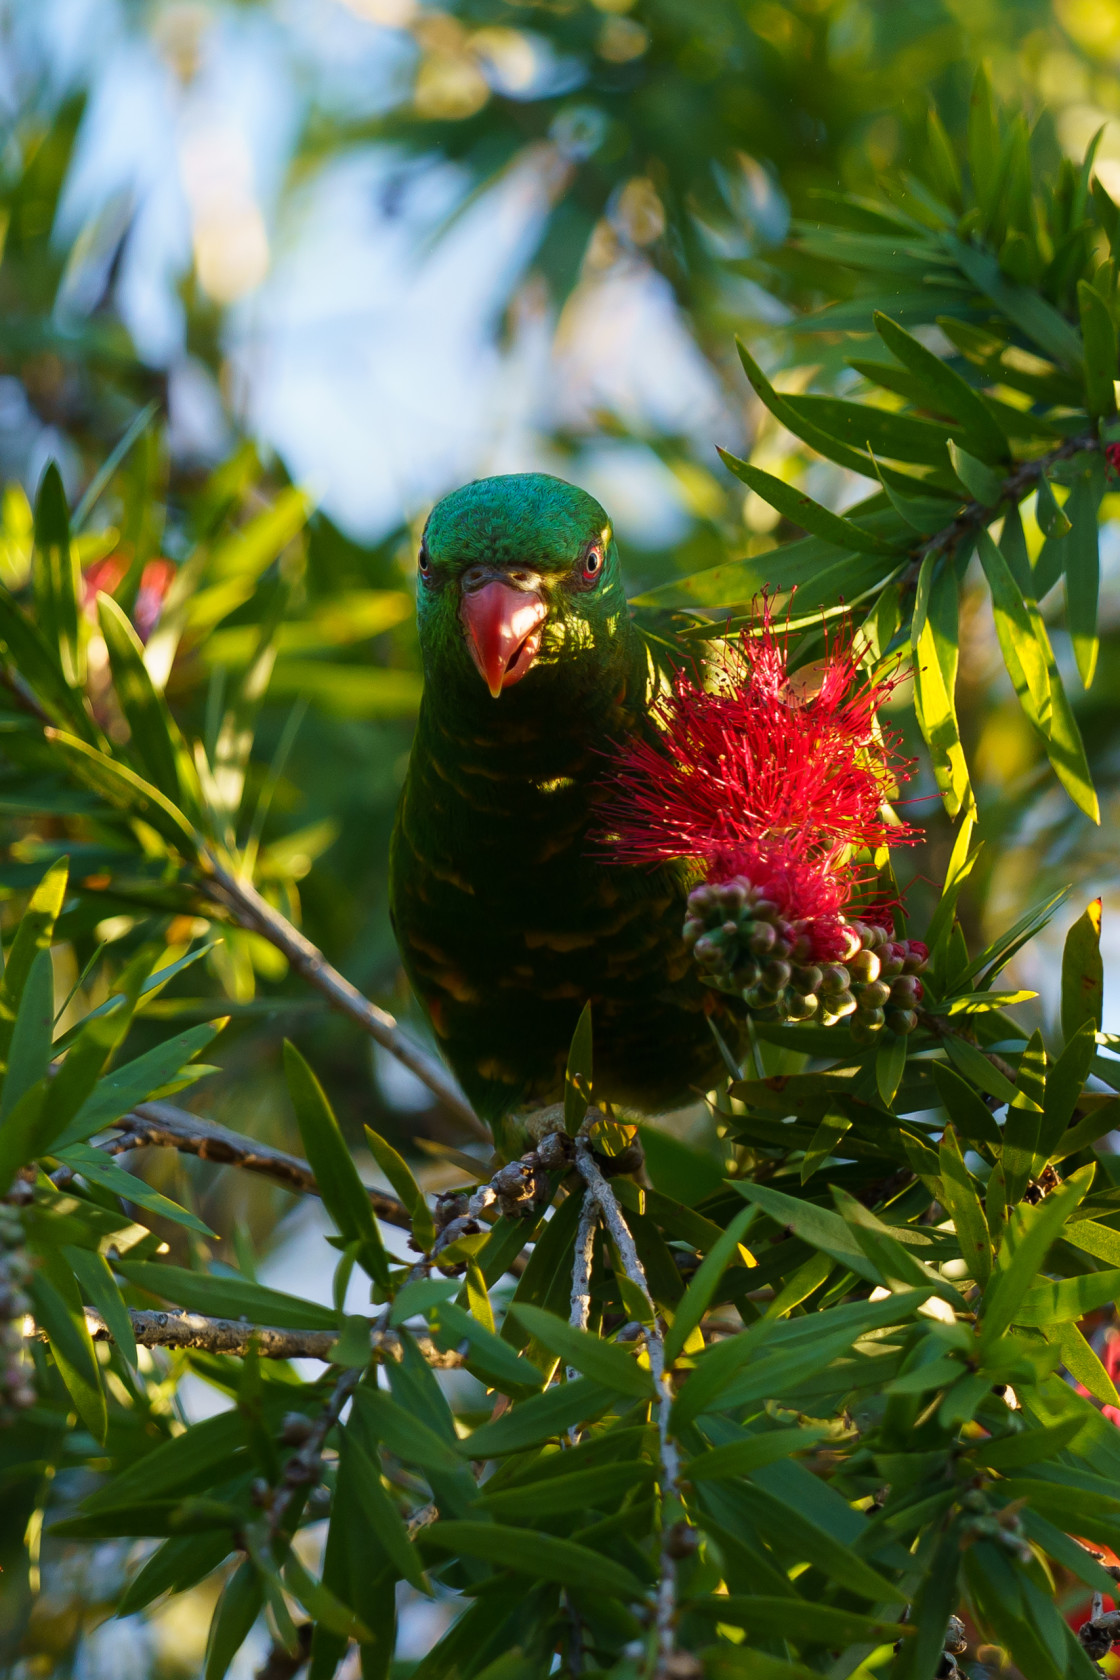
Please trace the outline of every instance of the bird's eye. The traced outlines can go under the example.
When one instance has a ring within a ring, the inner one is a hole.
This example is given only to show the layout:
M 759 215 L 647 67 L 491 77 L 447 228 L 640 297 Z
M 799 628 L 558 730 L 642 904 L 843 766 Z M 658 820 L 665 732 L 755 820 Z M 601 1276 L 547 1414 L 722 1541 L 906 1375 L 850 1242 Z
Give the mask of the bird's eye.
M 425 548 L 421 547 L 418 557 L 418 570 L 421 577 L 427 580 L 430 575 L 430 558 Z
M 589 549 L 583 560 L 582 571 L 583 580 L 587 583 L 594 583 L 599 577 L 602 571 L 604 562 L 601 549 L 594 547 Z

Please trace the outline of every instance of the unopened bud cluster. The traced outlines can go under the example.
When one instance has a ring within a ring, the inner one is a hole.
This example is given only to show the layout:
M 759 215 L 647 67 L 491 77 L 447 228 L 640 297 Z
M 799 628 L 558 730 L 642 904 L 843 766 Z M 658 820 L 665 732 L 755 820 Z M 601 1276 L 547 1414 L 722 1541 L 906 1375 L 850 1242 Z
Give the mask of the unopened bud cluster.
M 31 1310 L 32 1304 L 25 1288 L 30 1280 L 31 1268 L 23 1247 L 23 1226 L 16 1208 L 8 1204 L 0 1204 L 0 1424 L 11 1423 L 18 1412 L 33 1405 L 36 1399 L 35 1389 L 30 1380 L 30 1371 L 23 1358 L 22 1320 Z
M 914 1030 L 923 989 L 920 976 L 929 954 L 922 942 L 897 939 L 878 926 L 857 921 L 840 923 L 841 952 L 835 961 L 816 960 L 812 920 L 791 918 L 742 876 L 725 883 L 703 885 L 690 893 L 684 936 L 707 983 L 741 998 L 758 1019 L 783 1022 L 815 1021 L 828 1026 L 849 1016 L 856 1041 L 868 1042 L 883 1027 L 903 1036 Z

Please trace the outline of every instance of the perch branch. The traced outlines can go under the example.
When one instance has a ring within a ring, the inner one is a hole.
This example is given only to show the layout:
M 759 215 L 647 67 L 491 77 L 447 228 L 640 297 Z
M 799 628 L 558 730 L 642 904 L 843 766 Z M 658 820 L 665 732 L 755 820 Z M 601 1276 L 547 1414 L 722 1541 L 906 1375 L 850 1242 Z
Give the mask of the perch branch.
M 364 1366 L 342 1369 L 337 1375 L 332 1393 L 316 1419 L 304 1443 L 285 1463 L 280 1486 L 275 1490 L 268 1513 L 268 1533 L 271 1542 L 282 1536 L 286 1516 L 301 1489 L 313 1487 L 321 1476 L 322 1458 L 327 1438 L 336 1424 L 364 1374 Z M 386 1341 L 392 1305 L 390 1301 L 381 1310 L 370 1329 L 371 1350 Z M 411 1268 L 406 1283 L 428 1276 L 430 1262 L 422 1260 Z M 399 1350 L 399 1338 L 393 1337 L 394 1342 Z M 454 1363 L 459 1364 L 461 1360 L 457 1356 Z
M 195 1115 L 170 1103 L 158 1101 L 141 1104 L 117 1123 L 121 1135 L 108 1144 L 109 1152 L 118 1153 L 144 1146 L 169 1147 L 211 1162 L 236 1166 L 270 1177 L 292 1191 L 320 1195 L 319 1188 L 308 1162 L 299 1157 L 274 1148 Z M 376 1217 L 401 1229 L 411 1229 L 411 1216 L 396 1198 L 366 1187 Z
M 339 1333 L 332 1330 L 306 1331 L 254 1326 L 243 1321 L 210 1317 L 185 1311 L 131 1310 L 130 1317 L 137 1345 L 175 1350 L 189 1350 L 245 1356 L 253 1345 L 261 1356 L 274 1359 L 313 1358 L 329 1364 Z M 438 1369 L 458 1368 L 464 1361 L 456 1351 L 443 1352 L 426 1336 L 412 1338 L 427 1363 Z M 400 1358 L 401 1344 L 396 1333 L 372 1329 L 370 1351 L 392 1359 Z M 115 1341 L 107 1325 L 96 1311 L 87 1307 L 84 1312 L 93 1341 Z
M 999 500 L 993 507 L 974 500 L 969 502 L 951 522 L 919 545 L 915 557 L 902 575 L 902 587 L 912 587 L 916 584 L 923 560 L 930 554 L 954 550 L 960 542 L 975 535 L 978 531 L 994 521 L 1005 502 L 1017 503 L 1038 486 L 1040 479 L 1054 466 L 1078 453 L 1098 452 L 1102 441 L 1092 433 L 1065 440 L 1065 442 L 1043 455 L 1020 463 L 1002 480 Z
M 599 1204 L 593 1191 L 589 1187 L 585 1193 L 575 1240 L 569 1322 L 575 1328 L 584 1330 L 588 1327 L 591 1300 L 591 1275 L 594 1251 L 594 1240 L 599 1221 Z M 569 1367 L 569 1379 L 573 1380 L 580 1374 Z
M 442 1063 L 401 1031 L 394 1017 L 373 1004 L 334 967 L 313 944 L 265 900 L 248 881 L 236 877 L 209 852 L 201 854 L 210 897 L 230 911 L 239 925 L 264 937 L 285 955 L 293 969 L 323 994 L 334 1008 L 345 1014 L 422 1081 L 473 1136 L 491 1143 L 490 1131 L 477 1116 Z
M 576 1140 L 576 1165 L 617 1249 L 628 1278 L 643 1292 L 651 1315 L 646 1337 L 650 1367 L 656 1391 L 663 1515 L 656 1620 L 656 1657 L 654 1673 L 658 1680 L 666 1680 L 673 1668 L 677 1606 L 677 1548 L 674 1543 L 676 1512 L 682 1508 L 679 1486 L 680 1458 L 669 1428 L 673 1394 L 666 1372 L 664 1343 L 648 1282 L 631 1233 L 613 1191 L 596 1164 L 587 1137 Z M 664 1519 L 664 1507 L 670 1505 L 675 1519 L 667 1524 Z

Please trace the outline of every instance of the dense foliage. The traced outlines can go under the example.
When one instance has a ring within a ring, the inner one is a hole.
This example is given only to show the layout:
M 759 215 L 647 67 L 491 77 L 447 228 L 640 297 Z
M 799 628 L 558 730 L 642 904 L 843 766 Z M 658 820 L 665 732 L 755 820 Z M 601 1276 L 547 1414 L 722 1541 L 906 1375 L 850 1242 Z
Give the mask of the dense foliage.
M 150 378 L 108 332 L 68 362 L 31 334 L 19 353 L 56 372 L 74 434 L 102 465 L 74 510 L 48 468 L 32 510 L 13 486 L 3 506 L 3 809 L 19 832 L 7 864 L 1 1113 L 5 1635 L 62 1663 L 73 1633 L 36 1631 L 33 1587 L 41 1568 L 116 1545 L 101 1604 L 129 1617 L 177 1594 L 215 1605 L 204 1672 L 217 1680 L 263 1616 L 277 1672 L 331 1675 L 352 1646 L 365 1675 L 394 1673 L 395 1607 L 428 1594 L 458 1618 L 411 1673 L 520 1679 L 553 1671 L 768 1677 L 885 1672 L 910 1680 L 1008 1661 L 1030 1680 L 1092 1672 L 1111 1631 L 1074 1637 L 1120 1548 L 1118 1397 L 1097 1332 L 1120 1279 L 1120 1176 L 1095 1145 L 1115 1124 L 1116 1046 L 1101 1030 L 1100 905 L 1070 919 L 1056 1036 L 1022 1031 L 1000 974 L 1062 902 L 1052 893 L 985 943 L 958 912 L 1018 801 L 986 802 L 970 756 L 968 625 L 990 598 L 1022 785 L 1062 789 L 1055 829 L 1098 816 L 1091 729 L 1112 674 L 1100 657 L 1098 523 L 1116 417 L 1119 213 L 1090 168 L 1060 163 L 1019 117 L 1000 122 L 981 78 L 961 149 L 934 117 L 911 167 L 873 197 L 832 197 L 781 260 L 804 292 L 835 300 L 800 326 L 820 337 L 818 390 L 778 390 L 745 345 L 741 359 L 758 400 L 807 454 L 880 487 L 841 514 L 762 467 L 728 456 L 729 470 L 801 535 L 645 591 L 634 606 L 652 636 L 701 646 L 753 628 L 764 588 L 788 608 L 795 668 L 816 662 L 829 621 L 854 616 L 872 678 L 909 661 L 917 723 L 944 807 L 939 880 L 908 895 L 896 929 L 930 946 L 916 1022 L 800 1024 L 757 1009 L 749 1068 L 733 1068 L 695 1136 L 597 1116 L 592 1020 L 573 1042 L 568 1100 L 521 1163 L 492 1160 L 454 1093 L 442 1110 L 448 1175 L 433 1206 L 378 1113 L 366 1141 L 389 1193 L 364 1189 L 320 1077 L 357 1143 L 355 1025 L 401 1050 L 396 1031 L 299 939 L 301 881 L 321 944 L 346 954 L 356 911 L 342 864 L 318 903 L 313 864 L 335 834 L 318 807 L 357 761 L 389 785 L 415 691 L 398 557 L 354 550 L 243 450 L 211 476 L 169 475 Z M 257 1283 L 252 1237 L 204 1179 L 127 1173 L 114 1156 L 148 1141 L 168 1160 L 226 1160 L 325 1204 L 339 1255 L 332 1307 Z M 74 118 L 65 115 L 12 190 L 4 284 L 30 298 L 51 258 L 26 207 L 58 192 Z M 256 1027 L 263 1007 L 300 1039 L 282 1064 L 305 1161 L 247 1135 L 253 1082 L 278 1078 L 277 1037 Z M 228 1131 L 176 1106 L 221 1027 Z M 190 1373 L 229 1404 L 190 1423 L 174 1391 Z M 300 1021 L 310 1002 L 346 1012 L 336 1044 Z M 266 692 L 312 701 L 307 720 L 262 710 Z

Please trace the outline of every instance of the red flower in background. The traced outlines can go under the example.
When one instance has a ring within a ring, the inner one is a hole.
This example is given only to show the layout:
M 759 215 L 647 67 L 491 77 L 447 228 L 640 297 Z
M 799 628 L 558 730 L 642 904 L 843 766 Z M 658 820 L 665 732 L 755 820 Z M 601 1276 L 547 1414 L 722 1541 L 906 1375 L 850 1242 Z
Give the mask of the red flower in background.
M 176 573 L 176 566 L 167 559 L 157 558 L 147 562 L 143 569 L 132 615 L 133 622 L 141 641 L 146 643 L 158 624 L 165 597 Z M 126 555 L 118 552 L 92 563 L 83 574 L 83 609 L 95 619 L 94 607 L 98 593 L 113 594 L 127 572 L 129 563 Z
M 746 671 L 726 667 L 711 693 L 682 673 L 654 710 L 660 730 L 655 739 L 631 739 L 617 750 L 609 779 L 611 794 L 603 810 L 612 855 L 620 862 L 655 862 L 685 857 L 697 860 L 710 880 L 746 879 L 789 916 L 836 925 L 856 883 L 852 853 L 861 848 L 914 842 L 920 835 L 910 825 L 891 820 L 882 808 L 908 769 L 899 753 L 897 735 L 878 726 L 877 710 L 901 680 L 898 672 L 873 682 L 861 667 L 859 653 L 847 626 L 827 643 L 825 657 L 816 666 L 788 673 L 788 634 L 775 631 L 769 602 L 763 601 L 755 633 L 739 644 Z

